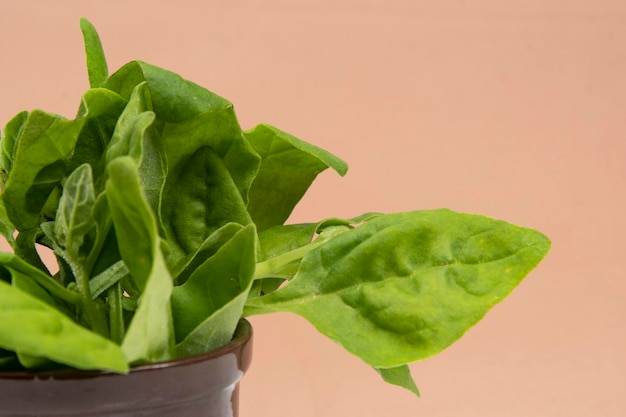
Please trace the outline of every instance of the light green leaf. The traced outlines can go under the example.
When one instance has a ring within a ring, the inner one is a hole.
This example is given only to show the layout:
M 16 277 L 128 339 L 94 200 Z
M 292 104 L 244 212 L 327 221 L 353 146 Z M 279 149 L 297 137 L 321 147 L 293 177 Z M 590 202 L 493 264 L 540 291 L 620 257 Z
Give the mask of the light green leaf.
M 93 88 L 101 86 L 106 80 L 108 77 L 108 67 L 100 39 L 95 27 L 85 18 L 80 18 L 80 26 L 83 36 L 86 55 L 87 66 L 90 86 Z
M 348 231 L 355 225 L 376 217 L 377 213 L 369 213 L 352 219 L 330 218 L 317 223 L 310 223 L 274 226 L 259 233 L 260 248 L 259 255 L 251 297 L 272 293 L 286 280 L 291 279 L 300 266 L 302 258 L 309 252 L 334 236 Z
M 276 311 L 290 311 L 305 317 L 320 331 L 372 366 L 378 368 L 391 368 L 429 357 L 441 351 L 459 338 L 485 315 L 491 307 L 501 301 L 546 254 L 550 246 L 549 240 L 539 232 L 481 216 L 456 213 L 448 210 L 438 210 L 384 215 L 373 219 L 353 230 L 335 237 L 306 255 L 296 275 L 289 284 L 269 295 L 248 300 L 246 315 Z
M 119 157 L 109 163 L 107 171 L 109 178 L 106 191 L 121 256 L 141 294 L 138 308 L 129 326 L 122 344 L 122 348 L 129 363 L 154 362 L 171 358 L 174 341 L 171 310 L 169 300 L 174 286 L 160 248 L 156 221 L 142 192 L 136 164 L 131 157 Z
M 52 295 L 59 299 L 71 304 L 76 304 L 81 301 L 79 294 L 66 288 L 61 285 L 50 276 L 13 254 L 5 252 L 0 252 L 0 266 L 7 270 L 14 276 L 23 276 L 34 281 L 42 288 Z M 41 298 L 47 301 L 43 296 Z
M 258 152 L 262 159 L 259 171 L 250 189 L 250 198 L 248 209 L 260 232 L 269 227 L 283 224 L 318 174 L 331 167 L 342 176 L 346 174 L 348 167 L 344 161 L 324 150 L 306 142 L 300 140 L 289 134 L 269 125 L 262 124 L 244 133 L 254 149 Z
M 128 366 L 120 348 L 112 342 L 78 325 L 54 308 L 43 302 L 0 280 L 0 347 L 30 355 L 47 358 L 53 361 L 81 369 L 93 369 L 110 370 L 123 373 L 128 371 Z

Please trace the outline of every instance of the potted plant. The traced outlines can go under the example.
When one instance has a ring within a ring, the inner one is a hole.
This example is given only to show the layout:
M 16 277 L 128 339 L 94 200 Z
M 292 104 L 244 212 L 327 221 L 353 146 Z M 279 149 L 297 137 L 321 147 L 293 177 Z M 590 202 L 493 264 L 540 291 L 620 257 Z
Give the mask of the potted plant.
M 74 120 L 38 110 L 20 113 L 7 123 L 0 140 L 1 191 L 0 198 L 0 230 L 14 251 L 0 254 L 0 415 L 225 416 L 236 415 L 237 382 L 249 364 L 251 328 L 245 317 L 280 311 L 299 314 L 378 372 L 384 380 L 418 393 L 407 364 L 435 355 L 453 343 L 508 294 L 546 256 L 551 243 L 542 233 L 483 216 L 436 210 L 389 214 L 369 213 L 349 219 L 333 218 L 306 224 L 283 224 L 317 175 L 329 167 L 344 176 L 348 167 L 340 158 L 265 123 L 243 132 L 229 101 L 169 71 L 138 61 L 129 62 L 110 76 L 97 32 L 87 20 L 81 19 L 90 87 L 84 94 Z M 58 262 L 58 271 L 41 261 L 39 247 L 51 248 Z

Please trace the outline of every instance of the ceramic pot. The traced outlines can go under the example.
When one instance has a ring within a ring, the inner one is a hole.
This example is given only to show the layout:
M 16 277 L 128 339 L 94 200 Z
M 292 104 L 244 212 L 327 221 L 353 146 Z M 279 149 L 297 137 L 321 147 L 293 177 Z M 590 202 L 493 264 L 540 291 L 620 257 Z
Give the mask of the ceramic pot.
M 184 359 L 136 367 L 126 375 L 105 372 L 66 370 L 51 372 L 0 372 L 0 417 L 7 417 L 153 417 L 238 417 L 238 403 L 239 381 L 250 365 L 252 353 L 252 330 L 248 321 L 242 319 L 231 343 L 224 347 L 205 354 Z

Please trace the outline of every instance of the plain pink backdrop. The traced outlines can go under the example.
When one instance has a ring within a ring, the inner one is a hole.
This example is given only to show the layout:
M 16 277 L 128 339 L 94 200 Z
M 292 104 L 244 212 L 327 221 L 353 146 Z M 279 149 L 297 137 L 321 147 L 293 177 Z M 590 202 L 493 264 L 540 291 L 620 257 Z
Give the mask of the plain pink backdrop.
M 626 230 L 625 164 L 626 138 L 626 5 L 623 1 L 493 0 L 474 1 L 364 0 L 98 1 L 0 0 L 0 127 L 20 110 L 39 108 L 72 117 L 87 83 L 78 19 L 87 16 L 99 29 L 112 71 L 131 59 L 140 59 L 172 70 L 232 100 L 244 129 L 266 121 L 347 159 L 352 169 L 344 179 L 330 172 L 322 174 L 291 218 L 292 222 L 311 221 L 331 216 L 352 216 L 367 211 L 402 211 L 442 207 L 488 215 L 544 231 L 553 241 L 553 251 L 516 291 L 459 342 L 439 356 L 411 366 L 424 398 L 418 399 L 400 389 L 383 384 L 374 372 L 314 331 L 305 321 L 290 315 L 253 317 L 256 334 L 254 364 L 242 383 L 241 417 L 333 417 L 346 416 L 617 417 L 626 415 L 626 358 L 626 283 L 623 268 Z

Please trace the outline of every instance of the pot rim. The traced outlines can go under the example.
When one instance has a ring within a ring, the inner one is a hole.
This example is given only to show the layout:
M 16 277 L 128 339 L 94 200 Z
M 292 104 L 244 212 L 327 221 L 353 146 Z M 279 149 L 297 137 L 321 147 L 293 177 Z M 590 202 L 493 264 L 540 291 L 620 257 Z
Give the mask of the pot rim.
M 28 380 L 63 379 L 87 379 L 108 376 L 124 376 L 129 374 L 133 374 L 153 371 L 164 368 L 187 366 L 219 357 L 231 353 L 236 354 L 240 359 L 242 363 L 242 367 L 244 371 L 248 368 L 251 360 L 251 354 L 244 352 L 252 339 L 253 331 L 250 323 L 247 319 L 243 318 L 239 321 L 232 340 L 226 345 L 208 352 L 192 356 L 145 364 L 131 367 L 127 374 L 122 374 L 111 371 L 93 370 L 84 370 L 72 368 L 64 368 L 56 370 L 46 371 L 30 371 L 26 370 L 14 371 L 0 371 L 0 379 Z

